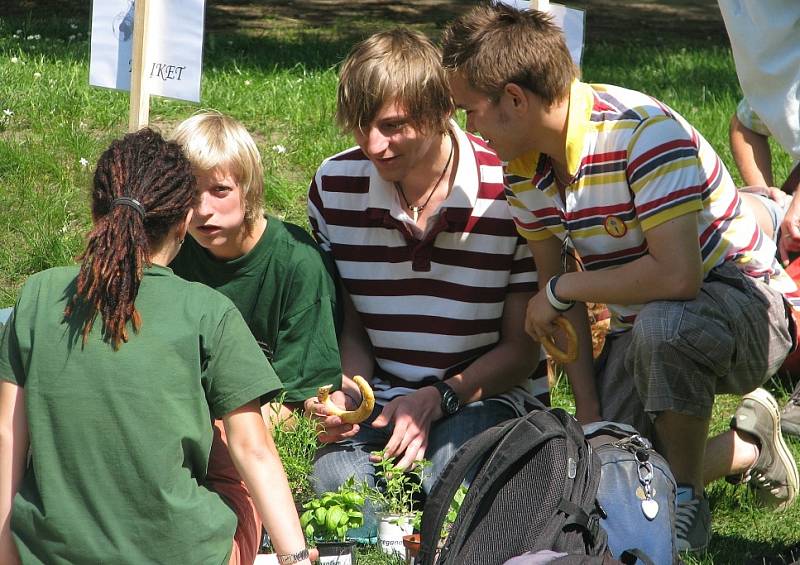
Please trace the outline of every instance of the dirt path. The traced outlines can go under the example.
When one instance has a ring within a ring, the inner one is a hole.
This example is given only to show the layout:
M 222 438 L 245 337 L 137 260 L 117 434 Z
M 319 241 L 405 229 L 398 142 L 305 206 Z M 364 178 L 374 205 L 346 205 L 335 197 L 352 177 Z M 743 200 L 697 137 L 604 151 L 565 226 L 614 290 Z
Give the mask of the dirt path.
M 212 31 L 236 30 L 240 32 L 256 31 L 276 27 L 322 28 L 335 22 L 351 21 L 361 23 L 390 21 L 406 25 L 440 27 L 477 0 L 207 0 L 207 30 Z M 587 40 L 616 43 L 634 38 L 641 40 L 679 39 L 721 42 L 727 41 L 716 0 L 573 0 L 567 4 L 587 10 Z M 77 18 L 88 22 L 92 3 L 84 0 L 2 0 L 3 7 L 1 16 L 24 16 L 28 14 Z
M 218 30 L 234 27 L 254 29 L 261 29 L 279 24 L 318 27 L 345 20 L 364 21 L 390 20 L 403 25 L 421 25 L 433 23 L 435 27 L 441 27 L 475 1 L 435 0 L 351 0 L 343 2 L 338 0 L 263 0 L 259 1 L 223 0 L 209 6 L 209 29 Z M 663 38 L 678 37 L 696 40 L 727 41 L 724 28 L 716 0 L 575 0 L 567 4 L 587 11 L 587 40 L 615 42 L 629 38 Z

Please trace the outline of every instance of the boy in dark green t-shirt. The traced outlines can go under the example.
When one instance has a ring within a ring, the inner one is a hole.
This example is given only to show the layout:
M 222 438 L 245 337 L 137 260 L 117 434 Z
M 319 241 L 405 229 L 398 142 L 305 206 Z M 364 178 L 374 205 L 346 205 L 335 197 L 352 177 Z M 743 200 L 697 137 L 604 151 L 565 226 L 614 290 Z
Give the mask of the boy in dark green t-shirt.
M 253 139 L 241 123 L 217 112 L 204 112 L 193 116 L 180 124 L 171 137 L 183 147 L 192 164 L 198 185 L 199 199 L 185 244 L 171 265 L 176 274 L 188 280 L 202 282 L 220 291 L 234 302 L 284 385 L 286 393 L 281 413 L 285 416 L 307 398 L 315 395 L 318 386 L 333 383 L 338 389 L 341 383 L 341 369 L 335 330 L 336 294 L 332 270 L 311 237 L 301 228 L 264 214 L 262 201 L 263 185 L 260 155 Z

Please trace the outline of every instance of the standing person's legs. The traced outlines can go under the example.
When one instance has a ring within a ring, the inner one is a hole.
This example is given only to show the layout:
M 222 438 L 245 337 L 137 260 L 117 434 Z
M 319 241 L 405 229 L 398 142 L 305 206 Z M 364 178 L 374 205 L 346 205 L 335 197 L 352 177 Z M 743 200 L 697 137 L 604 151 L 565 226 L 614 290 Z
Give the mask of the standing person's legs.
M 206 478 L 206 484 L 208 488 L 221 495 L 237 516 L 237 526 L 234 536 L 229 565 L 250 565 L 255 560 L 261 540 L 262 523 L 248 490 L 246 486 L 241 479 L 229 454 L 224 427 L 221 420 L 214 420 L 214 434 Z
M 771 153 L 768 140 L 770 133 L 752 109 L 746 99 L 742 98 L 730 122 L 729 135 L 730 146 L 734 159 L 745 185 L 762 186 L 774 186 L 771 161 Z

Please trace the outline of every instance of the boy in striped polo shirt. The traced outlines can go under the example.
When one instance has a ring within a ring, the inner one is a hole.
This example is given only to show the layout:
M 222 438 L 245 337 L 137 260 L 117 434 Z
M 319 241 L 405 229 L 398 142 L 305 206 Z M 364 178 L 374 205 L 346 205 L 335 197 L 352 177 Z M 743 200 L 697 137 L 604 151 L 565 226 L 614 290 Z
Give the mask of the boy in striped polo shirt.
M 324 443 L 315 465 L 315 487 L 321 491 L 334 489 L 352 474 L 371 481 L 370 451 L 382 449 L 406 468 L 424 456 L 433 463 L 422 485 L 428 492 L 446 463 L 463 441 L 501 421 L 527 412 L 537 394 L 547 403 L 547 377 L 531 378 L 538 366 L 538 344 L 524 333 L 525 306 L 536 289 L 535 271 L 528 246 L 516 231 L 504 194 L 502 163 L 479 139 L 462 131 L 450 118 L 454 109 L 437 49 L 422 35 L 402 29 L 376 34 L 354 47 L 341 68 L 336 119 L 359 145 L 325 160 L 312 180 L 308 200 L 310 220 L 315 236 L 336 262 L 345 296 L 345 317 L 340 346 L 344 376 L 342 388 L 333 398 L 350 409 L 359 404 L 359 392 L 349 377 L 360 375 L 371 381 L 378 404 L 372 418 L 359 426 L 344 425 L 313 398 L 306 402 L 306 412 L 320 415 L 325 426 Z M 365 530 L 354 535 L 363 537 L 374 532 L 374 516 L 367 512 Z
M 723 164 L 708 143 L 677 113 L 649 96 L 622 88 L 581 83 L 561 33 L 546 14 L 498 5 L 476 7 L 449 26 L 444 35 L 444 59 L 456 104 L 466 110 L 468 129 L 479 131 L 508 166 L 511 189 L 508 200 L 518 228 L 533 252 L 543 289 L 529 302 L 525 330 L 541 339 L 555 332 L 554 319 L 563 314 L 575 325 L 579 338 L 579 359 L 566 367 L 576 399 L 578 419 L 583 423 L 600 418 L 628 422 L 653 437 L 672 468 L 679 485 L 676 527 L 680 549 L 702 550 L 710 538 L 710 509 L 702 493 L 705 484 L 722 476 L 744 473 L 761 503 L 784 509 L 796 498 L 797 467 L 781 436 L 777 403 L 760 385 L 776 371 L 792 346 L 793 331 L 784 295 L 797 290 L 775 260 L 775 243 L 761 233 L 752 215 L 744 213 L 737 190 Z M 586 301 L 607 303 L 612 313 L 612 332 L 595 376 L 585 308 Z M 746 394 L 734 417 L 731 430 L 706 442 L 715 393 Z M 586 270 L 565 273 L 568 248 L 575 248 Z

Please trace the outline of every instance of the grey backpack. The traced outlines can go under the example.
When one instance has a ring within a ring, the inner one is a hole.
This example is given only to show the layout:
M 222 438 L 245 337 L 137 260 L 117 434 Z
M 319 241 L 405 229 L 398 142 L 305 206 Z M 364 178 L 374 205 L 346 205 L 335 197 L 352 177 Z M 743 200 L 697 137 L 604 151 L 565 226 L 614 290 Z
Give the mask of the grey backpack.
M 600 562 L 607 553 L 606 535 L 601 527 L 596 497 L 600 476 L 600 461 L 586 442 L 578 422 L 563 410 L 542 408 L 489 429 L 465 443 L 452 458 L 427 499 L 422 520 L 420 562 L 424 565 L 498 565 L 527 552 L 551 550 L 576 556 L 598 556 Z M 448 537 L 438 556 L 436 550 L 443 521 L 456 491 L 473 468 L 477 470 Z

